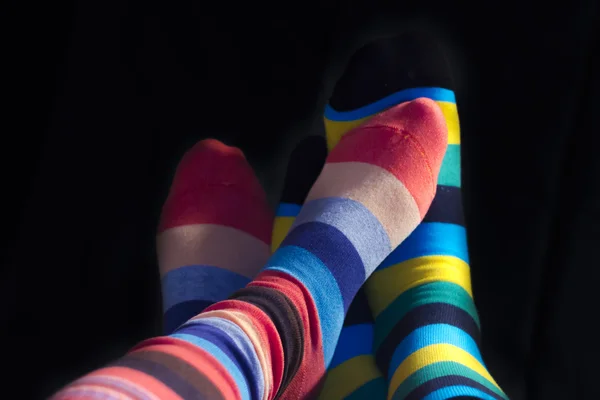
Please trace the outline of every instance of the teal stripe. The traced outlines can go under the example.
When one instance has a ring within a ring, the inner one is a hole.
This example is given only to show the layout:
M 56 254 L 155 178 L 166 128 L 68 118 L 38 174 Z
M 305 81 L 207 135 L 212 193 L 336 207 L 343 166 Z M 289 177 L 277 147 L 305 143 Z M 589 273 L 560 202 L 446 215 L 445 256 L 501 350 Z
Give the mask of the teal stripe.
M 324 117 L 333 121 L 351 121 L 356 120 L 373 115 L 386 109 L 401 103 L 425 97 L 437 101 L 442 101 L 456 103 L 454 92 L 450 90 L 437 87 L 421 87 L 419 88 L 409 88 L 396 92 L 377 101 L 369 104 L 357 109 L 349 111 L 337 111 L 329 105 L 326 105 Z
M 461 187 L 461 161 L 460 144 L 450 144 L 447 148 L 445 155 L 443 159 L 438 179 L 438 185 L 444 185 L 448 186 Z
M 416 329 L 412 332 L 396 347 L 391 360 L 389 369 L 390 373 L 389 379 L 403 361 L 413 353 L 428 346 L 438 344 L 448 344 L 459 348 L 467 352 L 480 362 L 484 367 L 485 365 L 477 345 L 471 336 L 461 329 L 452 325 L 444 324 L 431 324 Z
M 451 361 L 443 361 L 428 365 L 416 371 L 404 380 L 397 389 L 393 396 L 393 400 L 402 400 L 415 389 L 428 381 L 444 376 L 457 375 L 465 377 L 479 383 L 500 396 L 508 400 L 508 398 L 505 394 L 489 381 L 473 370 L 457 362 Z
M 379 377 L 372 380 L 366 383 L 353 392 L 349 395 L 344 398 L 346 400 L 385 400 L 387 396 L 387 383 L 383 377 Z
M 469 294 L 460 286 L 452 282 L 439 281 L 418 286 L 410 289 L 403 293 L 397 298 L 382 312 L 376 318 L 375 325 L 374 348 L 376 352 L 397 323 L 411 310 L 422 305 L 434 303 L 444 303 L 452 305 L 462 309 L 472 317 L 479 328 L 480 323 L 476 309 L 473 301 Z
M 308 251 L 299 247 L 288 245 L 278 249 L 269 260 L 265 269 L 278 271 L 288 274 L 302 282 L 311 295 L 316 305 L 321 328 L 324 356 L 324 365 L 328 366 L 331 362 L 344 319 L 344 310 L 342 294 L 335 278 L 327 266 L 318 258 Z
M 233 361 L 218 347 L 211 342 L 202 338 L 193 335 L 176 333 L 169 336 L 184 340 L 206 351 L 216 358 L 231 375 L 237 384 L 243 399 L 250 399 L 250 392 L 245 378 Z

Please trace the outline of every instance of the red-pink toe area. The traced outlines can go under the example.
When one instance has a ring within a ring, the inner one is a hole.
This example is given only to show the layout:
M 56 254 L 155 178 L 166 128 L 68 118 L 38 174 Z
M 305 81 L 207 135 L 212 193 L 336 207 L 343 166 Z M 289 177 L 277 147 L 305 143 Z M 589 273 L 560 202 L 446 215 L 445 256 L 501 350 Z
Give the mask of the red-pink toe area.
M 273 214 L 267 202 L 265 194 L 251 167 L 247 162 L 241 150 L 226 145 L 214 139 L 208 139 L 199 142 L 186 153 L 178 165 L 168 198 L 164 204 L 158 230 L 160 232 L 173 227 L 194 224 L 213 224 L 226 226 L 242 230 L 270 245 Z
M 329 155 L 327 162 L 362 162 L 378 166 L 392 173 L 404 184 L 415 200 L 423 218 L 435 194 L 437 179 L 447 145 L 447 127 L 442 111 L 434 101 L 423 98 L 395 106 L 377 115 L 344 136 L 340 142 Z

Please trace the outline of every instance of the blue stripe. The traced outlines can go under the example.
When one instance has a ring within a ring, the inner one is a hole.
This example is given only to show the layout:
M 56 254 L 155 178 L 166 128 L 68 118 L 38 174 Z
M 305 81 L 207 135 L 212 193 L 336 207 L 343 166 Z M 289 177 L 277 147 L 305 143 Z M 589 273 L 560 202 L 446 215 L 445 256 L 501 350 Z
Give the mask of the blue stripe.
M 250 399 L 250 393 L 247 385 L 246 380 L 236 364 L 218 347 L 211 342 L 202 338 L 187 334 L 174 334 L 170 337 L 180 338 L 178 339 L 184 340 L 206 351 L 216 358 L 231 375 L 240 391 L 241 395 L 243 399 Z
M 252 279 L 222 268 L 206 265 L 192 265 L 190 266 L 184 266 L 170 271 L 161 279 L 163 298 L 163 308 L 166 312 L 172 307 L 180 303 L 189 301 L 200 300 L 214 303 L 228 298 L 232 293 L 246 286 Z
M 330 365 L 344 318 L 343 298 L 335 278 L 327 266 L 313 254 L 306 250 L 295 246 L 285 246 L 278 249 L 267 263 L 266 269 L 278 271 L 288 274 L 302 282 L 311 295 L 316 305 L 321 328 L 325 366 Z
M 407 336 L 396 348 L 391 358 L 389 369 L 389 379 L 405 359 L 415 352 L 427 346 L 438 344 L 447 344 L 455 346 L 465 351 L 471 355 L 481 363 L 485 367 L 480 353 L 478 347 L 472 337 L 460 328 L 446 324 L 433 324 L 417 328 Z
M 359 255 L 351 243 L 344 234 L 334 227 L 321 222 L 309 222 L 293 228 L 280 247 L 289 245 L 301 248 L 306 250 L 316 257 L 328 268 L 335 279 L 343 300 L 344 313 L 348 310 L 352 300 L 366 279 L 363 264 Z
M 230 360 L 235 364 L 245 377 L 245 383 L 249 386 L 249 390 L 252 398 L 260 398 L 266 389 L 264 385 L 264 375 L 261 364 L 253 344 L 247 335 L 238 325 L 231 321 L 220 317 L 209 317 L 190 321 L 178 330 L 176 334 L 187 334 L 210 341 L 213 345 L 217 347 L 224 353 L 229 356 Z
M 477 399 L 486 400 L 496 400 L 494 397 L 477 389 L 468 386 L 460 385 L 455 386 L 451 386 L 442 388 L 431 393 L 421 400 L 445 400 L 453 398 L 462 396 L 469 397 L 473 397 Z
M 306 203 L 292 226 L 291 231 L 305 222 L 318 221 L 336 228 L 347 238 L 358 253 L 364 266 L 365 276 L 369 276 L 393 249 L 386 231 L 377 218 L 372 214 L 370 210 L 359 202 L 351 199 L 338 197 L 328 197 L 310 201 Z
M 395 105 L 408 101 L 423 97 L 429 98 L 435 101 L 440 101 L 456 103 L 454 92 L 450 90 L 436 87 L 422 87 L 420 88 L 412 88 L 401 90 L 375 102 L 351 111 L 345 111 L 339 112 L 335 110 L 329 105 L 326 106 L 325 113 L 325 118 L 334 121 L 352 121 L 371 116 Z
M 333 358 L 328 368 L 331 369 L 354 357 L 362 355 L 373 355 L 373 350 L 374 324 L 357 324 L 359 325 L 346 326 L 342 329 Z
M 276 216 L 281 217 L 293 217 L 297 216 L 300 211 L 302 207 L 301 205 L 289 203 L 280 203 L 278 207 L 276 212 Z
M 385 259 L 378 268 L 378 270 L 384 269 L 410 259 L 418 257 L 437 255 L 453 256 L 462 260 L 468 264 L 469 260 L 466 231 L 464 227 L 454 224 L 435 222 L 429 223 L 421 223 L 404 242 Z

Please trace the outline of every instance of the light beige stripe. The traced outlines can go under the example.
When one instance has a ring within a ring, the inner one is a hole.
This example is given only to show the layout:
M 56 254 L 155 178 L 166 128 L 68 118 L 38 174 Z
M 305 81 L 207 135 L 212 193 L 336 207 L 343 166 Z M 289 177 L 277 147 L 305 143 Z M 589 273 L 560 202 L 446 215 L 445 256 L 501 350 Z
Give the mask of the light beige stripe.
M 270 247 L 260 240 L 238 229 L 219 225 L 205 224 L 195 224 L 168 229 L 157 236 L 157 245 L 159 266 L 161 277 L 172 270 L 183 266 L 196 265 L 210 265 L 229 270 L 253 279 L 265 264 L 270 254 Z
M 377 166 L 360 162 L 327 163 L 321 174 L 311 190 L 306 201 L 329 197 L 341 197 L 351 199 L 359 202 L 367 208 L 379 221 L 387 232 L 392 248 L 396 247 L 414 230 L 421 220 L 418 207 L 414 199 L 402 182 L 389 172 Z

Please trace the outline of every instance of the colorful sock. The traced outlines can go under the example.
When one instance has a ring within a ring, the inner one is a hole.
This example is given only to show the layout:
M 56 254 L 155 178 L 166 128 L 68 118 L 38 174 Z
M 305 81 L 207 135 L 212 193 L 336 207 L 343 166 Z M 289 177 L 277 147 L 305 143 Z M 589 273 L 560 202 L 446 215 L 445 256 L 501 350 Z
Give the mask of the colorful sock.
M 326 114 L 326 123 L 331 133 L 328 141 L 332 146 L 348 128 L 367 119 L 397 102 L 426 97 L 436 101 L 444 113 L 448 129 L 448 145 L 438 180 L 437 194 L 425 219 L 404 243 L 386 259 L 365 285 L 368 300 L 376 320 L 374 341 L 377 363 L 388 379 L 388 399 L 444 399 L 464 396 L 481 399 L 507 398 L 485 368 L 478 348 L 479 338 L 479 321 L 472 297 L 467 246 L 460 187 L 460 135 L 457 109 L 447 63 L 437 42 L 425 35 L 409 33 L 395 38 L 382 40 L 366 47 L 354 58 L 350 69 L 337 87 Z
M 346 398 L 348 393 L 353 393 L 349 398 L 364 398 L 367 392 L 371 399 L 384 399 L 387 391 L 386 381 L 376 366 L 372 348 L 374 324 L 363 289 L 361 288 L 350 306 L 328 371 L 334 370 L 327 374 L 324 387 L 319 397 L 326 399 Z M 314 136 L 305 139 L 294 149 L 288 167 L 280 204 L 276 212 L 272 241 L 273 252 L 277 249 L 289 231 L 311 188 L 322 170 L 327 154 L 326 139 L 320 136 Z M 343 368 L 336 368 L 343 363 Z
M 275 259 L 281 251 L 301 254 L 307 250 L 317 255 L 322 273 L 309 276 L 299 269 L 292 273 L 308 286 L 314 286 L 323 297 L 315 300 L 323 302 L 324 315 L 320 317 L 321 324 L 325 367 L 332 363 L 344 314 L 348 312 L 352 299 L 383 253 L 388 252 L 412 230 L 412 220 L 420 220 L 419 211 L 407 197 L 412 193 L 423 197 L 415 200 L 417 204 L 427 204 L 427 191 L 423 190 L 431 174 L 436 175 L 436 160 L 431 163 L 431 171 L 422 162 L 422 149 L 419 144 L 413 142 L 405 147 L 400 143 L 404 140 L 409 141 L 421 131 L 432 129 L 423 136 L 438 142 L 423 145 L 424 149 L 445 147 L 445 137 L 435 135 L 446 134 L 441 114 L 431 102 L 417 101 L 394 109 L 356 130 L 329 155 L 325 168 L 309 194 L 307 201 L 280 250 L 275 255 Z M 401 213 L 390 213 L 389 202 L 395 198 L 412 205 Z M 328 236 L 336 252 L 340 251 L 346 260 L 336 260 L 328 253 L 335 251 L 318 239 L 323 235 Z M 346 281 L 351 287 L 337 289 L 336 281 Z M 379 175 L 387 163 L 396 165 L 383 175 Z M 383 247 L 377 247 L 383 237 L 388 237 L 391 241 Z M 298 392 L 290 389 L 285 392 L 295 399 Z M 341 213 L 349 214 L 342 221 L 337 221 Z M 306 362 L 307 368 L 315 368 L 318 364 Z M 418 116 L 430 116 L 430 120 L 420 121 Z M 398 179 L 405 184 L 404 189 L 397 186 Z M 376 156 L 380 150 L 385 157 Z M 388 172 L 402 174 L 395 177 Z M 313 232 L 315 237 L 309 236 L 307 232 Z M 369 231 L 377 226 L 377 232 Z
M 248 284 L 258 273 L 270 255 L 270 233 L 273 219 L 264 191 L 240 150 L 210 139 L 199 142 L 185 154 L 177 169 L 170 193 L 163 208 L 157 236 L 158 259 L 162 285 L 165 333 L 169 333 L 211 304 L 229 297 L 232 293 Z
M 173 335 L 145 340 L 121 359 L 76 381 L 59 392 L 53 399 L 115 398 L 206 399 L 300 399 L 313 397 L 331 361 L 346 311 L 358 290 L 373 271 L 414 229 L 425 215 L 435 194 L 435 185 L 446 146 L 447 134 L 442 114 L 432 101 L 421 99 L 391 109 L 346 136 L 328 157 L 327 162 L 284 241 L 255 280 L 226 300 L 214 304 L 176 330 Z
M 395 70 L 399 60 L 393 60 L 388 64 L 386 60 L 401 54 L 385 40 L 366 46 L 354 55 L 342 77 L 336 86 L 325 113 L 325 125 L 328 148 L 333 148 L 348 131 L 363 123 L 379 112 L 409 99 L 419 98 L 419 91 L 408 96 L 399 95 L 392 91 L 385 91 L 406 84 L 405 79 L 410 79 L 408 71 Z M 321 395 L 321 399 L 386 399 L 387 383 L 383 374 L 376 364 L 373 346 L 374 329 L 374 321 L 362 288 L 352 305 L 344 324 L 334 359 L 330 367 L 324 389 Z M 371 64 L 386 61 L 376 67 L 384 69 L 383 73 L 368 74 Z M 448 114 L 447 107 L 443 106 L 444 115 Z

